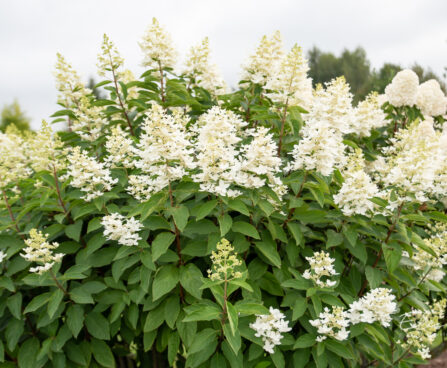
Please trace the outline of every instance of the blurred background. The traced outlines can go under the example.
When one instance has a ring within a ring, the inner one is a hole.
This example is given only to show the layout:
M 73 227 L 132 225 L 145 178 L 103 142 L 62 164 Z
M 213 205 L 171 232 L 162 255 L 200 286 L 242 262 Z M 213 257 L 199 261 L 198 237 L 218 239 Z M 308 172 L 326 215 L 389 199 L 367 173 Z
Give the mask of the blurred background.
M 170 33 L 181 55 L 185 55 L 190 46 L 201 41 L 205 36 L 209 37 L 214 59 L 229 85 L 236 86 L 241 70 L 241 65 L 258 44 L 262 36 L 280 29 L 287 49 L 297 43 L 302 46 L 309 59 L 310 75 L 316 83 L 325 82 L 339 75 L 345 75 L 357 100 L 362 98 L 371 90 L 381 91 L 401 68 L 413 68 L 422 81 L 433 78 L 438 79 L 445 90 L 447 59 L 447 2 L 436 0 L 382 0 L 370 1 L 346 0 L 337 2 L 326 0 L 300 1 L 294 0 L 193 0 L 185 1 L 165 0 L 161 1 L 141 0 L 118 1 L 114 0 L 32 0 L 0 0 L 0 45 L 2 52 L 0 59 L 0 130 L 12 122 L 25 129 L 29 126 L 34 130 L 57 109 L 53 73 L 57 52 L 61 53 L 82 76 L 86 84 L 98 82 L 96 74 L 96 57 L 99 51 L 103 33 L 107 33 L 125 58 L 125 65 L 139 77 L 143 70 L 140 65 L 142 56 L 137 43 L 154 16 Z

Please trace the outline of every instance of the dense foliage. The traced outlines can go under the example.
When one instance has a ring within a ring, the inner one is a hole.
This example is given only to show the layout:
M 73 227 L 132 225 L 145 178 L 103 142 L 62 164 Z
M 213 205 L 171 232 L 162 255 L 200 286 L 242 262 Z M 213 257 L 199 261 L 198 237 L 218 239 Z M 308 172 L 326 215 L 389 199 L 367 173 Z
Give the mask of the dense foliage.
M 176 53 L 168 35 L 155 19 L 140 44 L 147 70 L 138 80 L 123 67 L 123 60 L 106 35 L 97 63 L 107 97 L 97 98 L 59 54 L 55 73 L 62 109 L 54 114 L 55 121 L 67 121 L 69 131 L 54 134 L 45 122 L 39 132 L 23 134 L 11 128 L 0 135 L 0 186 L 4 200 L 0 212 L 1 275 L 0 280 L 0 359 L 3 367 L 254 367 L 410 367 L 430 358 L 430 350 L 443 344 L 446 283 L 443 269 L 447 261 L 447 130 L 441 130 L 447 101 L 436 82 L 420 84 L 412 71 L 401 71 L 387 88 L 385 97 L 372 94 L 354 108 L 349 87 L 341 77 L 313 90 L 306 61 L 297 45 L 288 54 L 283 51 L 279 33 L 266 37 L 246 63 L 238 89 L 230 92 L 210 59 L 208 39 L 192 49 L 182 70 L 176 68 Z

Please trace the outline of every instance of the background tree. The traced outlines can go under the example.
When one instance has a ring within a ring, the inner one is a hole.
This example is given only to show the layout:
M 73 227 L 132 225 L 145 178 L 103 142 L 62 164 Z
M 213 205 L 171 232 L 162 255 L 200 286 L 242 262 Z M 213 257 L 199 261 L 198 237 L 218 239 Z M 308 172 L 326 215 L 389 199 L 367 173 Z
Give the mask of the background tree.
M 21 108 L 17 100 L 14 100 L 14 102 L 8 105 L 5 105 L 1 113 L 0 131 L 4 132 L 9 125 L 13 124 L 21 131 L 30 130 L 30 118 L 26 116 L 25 112 Z

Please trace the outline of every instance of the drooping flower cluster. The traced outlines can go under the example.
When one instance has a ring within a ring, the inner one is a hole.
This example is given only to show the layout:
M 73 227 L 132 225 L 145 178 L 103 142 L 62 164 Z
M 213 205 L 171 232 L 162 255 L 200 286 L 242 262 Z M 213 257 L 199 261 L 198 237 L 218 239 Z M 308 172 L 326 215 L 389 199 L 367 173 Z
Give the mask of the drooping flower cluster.
M 438 331 L 442 326 L 442 321 L 444 317 L 447 303 L 446 299 L 442 299 L 435 302 L 431 305 L 427 305 L 427 310 L 413 309 L 403 315 L 403 318 L 401 322 L 401 328 L 405 335 L 404 341 L 400 343 L 404 349 L 410 349 L 420 355 L 422 359 L 431 359 L 430 348 L 435 340 Z
M 124 60 L 119 53 L 116 47 L 105 33 L 103 36 L 103 42 L 101 46 L 101 53 L 98 54 L 98 61 L 97 65 L 98 71 L 98 75 L 105 77 L 108 72 L 116 73 L 116 70 L 120 68 L 123 64 Z
M 392 319 L 390 315 L 397 311 L 397 303 L 394 301 L 396 297 L 392 294 L 390 289 L 384 288 L 376 288 L 368 292 L 368 293 L 358 300 L 349 305 L 349 317 L 352 324 L 356 324 L 361 322 L 368 323 L 373 323 L 377 321 L 384 327 L 389 327 Z
M 274 347 L 281 344 L 281 339 L 283 338 L 282 333 L 291 331 L 291 329 L 288 325 L 288 321 L 285 320 L 285 316 L 280 310 L 270 307 L 270 314 L 266 315 L 257 315 L 256 321 L 250 324 L 250 328 L 256 331 L 255 336 L 257 337 L 261 337 L 264 344 L 263 349 L 272 355 L 274 352 Z
M 310 269 L 306 269 L 303 274 L 303 278 L 312 280 L 318 287 L 331 287 L 335 285 L 336 281 L 331 280 L 330 277 L 337 275 L 336 271 L 333 264 L 335 261 L 335 259 L 331 258 L 329 254 L 323 251 L 313 253 L 315 254 L 311 257 L 305 257 L 308 262 L 310 266 Z
M 195 167 L 189 134 L 186 130 L 186 125 L 189 120 L 187 116 L 177 112 L 169 115 L 159 104 L 153 104 L 151 110 L 148 112 L 142 128 L 143 132 L 134 154 L 137 158 L 134 165 L 142 171 L 142 175 L 133 175 L 129 176 L 129 183 L 128 192 L 137 199 L 141 201 L 147 200 L 151 195 L 165 188 L 172 182 L 180 179 L 186 175 L 188 169 L 192 169 Z
M 395 107 L 408 106 L 413 106 L 416 102 L 416 97 L 418 89 L 419 83 L 419 79 L 415 72 L 411 70 L 407 69 L 397 73 L 390 84 L 385 88 L 385 94 L 389 103 Z
M 447 187 L 444 182 L 446 165 L 445 160 L 447 156 L 446 136 L 435 130 L 431 119 L 427 119 L 423 121 L 417 121 L 412 124 L 406 129 L 402 129 L 397 132 L 394 138 L 390 138 L 390 146 L 383 148 L 384 156 L 384 161 L 379 171 L 379 175 L 382 182 L 386 185 L 393 186 L 400 189 L 402 198 L 407 198 L 405 197 L 412 193 L 417 200 L 423 202 L 428 200 L 432 196 L 438 197 L 447 195 Z
M 4 189 L 12 183 L 15 183 L 27 177 L 32 171 L 28 168 L 29 160 L 30 161 L 27 141 L 23 135 L 16 129 L 14 125 L 7 126 L 6 133 L 0 132 L 0 189 Z
M 313 320 L 309 320 L 309 322 L 312 326 L 316 327 L 319 335 L 316 340 L 319 342 L 324 341 L 328 336 L 340 341 L 346 340 L 349 336 L 349 332 L 347 329 L 350 324 L 349 314 L 343 307 L 335 306 L 331 310 L 327 307 L 325 307 L 323 312 L 319 313 L 318 319 Z
M 31 229 L 29 233 L 29 238 L 25 240 L 26 247 L 22 250 L 25 252 L 20 254 L 23 258 L 30 262 L 35 262 L 42 265 L 29 268 L 29 272 L 41 274 L 51 269 L 56 262 L 60 262 L 63 256 L 63 253 L 53 253 L 53 251 L 60 245 L 56 242 L 51 243 L 47 242 L 48 234 L 44 234 L 36 229 Z
M 365 171 L 365 163 L 361 149 L 357 149 L 348 157 L 348 161 L 346 167 L 342 172 L 344 180 L 341 188 L 338 193 L 333 196 L 334 201 L 341 209 L 344 215 L 349 216 L 356 214 L 369 215 L 374 213 L 376 205 L 368 199 L 381 196 L 381 194 L 376 184 L 372 180 L 370 176 Z
M 196 85 L 209 91 L 214 95 L 218 95 L 226 93 L 226 84 L 221 75 L 216 65 L 211 62 L 209 42 L 208 38 L 205 38 L 198 46 L 191 47 L 185 63 L 185 68 L 184 72 L 189 78 L 193 79 L 193 86 Z
M 237 279 L 242 277 L 242 273 L 236 270 L 242 265 L 242 261 L 238 258 L 237 254 L 234 250 L 234 248 L 231 244 L 227 239 L 223 238 L 216 246 L 217 251 L 212 251 L 211 259 L 212 263 L 211 269 L 208 270 L 208 276 L 211 280 L 216 281 L 228 281 L 233 279 Z
M 119 244 L 127 246 L 134 246 L 138 245 L 138 241 L 142 239 L 138 233 L 143 227 L 141 223 L 133 217 L 128 218 L 118 213 L 113 213 L 103 217 L 101 223 L 104 227 L 104 235 L 107 239 L 112 240 L 116 240 Z
M 177 53 L 173 46 L 172 40 L 170 36 L 160 24 L 156 18 L 153 18 L 152 23 L 147 29 L 142 39 L 139 44 L 144 56 L 142 64 L 150 69 L 163 70 L 166 68 L 173 68 L 175 65 L 177 57 Z
M 423 271 L 424 275 L 427 271 L 429 273 L 424 277 L 429 280 L 433 280 L 439 282 L 442 280 L 445 275 L 444 266 L 447 266 L 447 224 L 443 223 L 437 223 L 428 227 L 431 231 L 431 237 L 423 239 L 423 240 L 428 249 L 429 249 L 437 256 L 435 256 L 420 248 L 416 247 L 411 258 L 414 263 L 413 268 L 418 271 Z
M 308 66 L 307 61 L 304 57 L 301 47 L 295 45 L 287 55 L 282 60 L 278 69 L 272 76 L 270 76 L 265 87 L 268 90 L 274 91 L 266 95 L 274 101 L 289 106 L 301 106 L 307 108 L 311 107 L 312 97 L 312 80 L 307 77 Z
M 432 79 L 425 82 L 420 85 L 417 90 L 416 100 L 416 104 L 423 114 L 429 116 L 436 116 L 445 115 L 447 108 L 447 98 L 444 94 L 442 90 L 438 81 Z
M 110 191 L 113 185 L 117 183 L 119 179 L 113 179 L 110 172 L 105 163 L 100 163 L 94 157 L 89 156 L 87 152 L 83 151 L 78 147 L 74 147 L 68 156 L 69 164 L 67 168 L 67 174 L 71 179 L 70 185 L 81 190 L 86 194 L 81 197 L 87 202 L 102 195 L 106 191 Z
M 284 55 L 282 39 L 280 32 L 276 31 L 271 37 L 263 36 L 260 43 L 255 52 L 255 53 L 250 56 L 243 68 L 242 80 L 250 81 L 256 84 L 265 85 L 270 78 L 274 75 Z
M 42 121 L 41 129 L 29 138 L 30 160 L 30 164 L 34 171 L 38 172 L 39 171 L 46 170 L 51 171 L 64 169 L 66 164 L 64 159 L 61 156 L 63 144 L 59 136 L 54 134 L 50 126 L 44 121 Z
M 366 137 L 370 136 L 372 130 L 380 128 L 385 126 L 389 124 L 389 123 L 384 112 L 381 108 L 381 104 L 379 99 L 379 95 L 375 92 L 371 92 L 363 101 L 361 101 L 355 109 L 355 122 L 352 127 L 355 134 L 361 137 Z

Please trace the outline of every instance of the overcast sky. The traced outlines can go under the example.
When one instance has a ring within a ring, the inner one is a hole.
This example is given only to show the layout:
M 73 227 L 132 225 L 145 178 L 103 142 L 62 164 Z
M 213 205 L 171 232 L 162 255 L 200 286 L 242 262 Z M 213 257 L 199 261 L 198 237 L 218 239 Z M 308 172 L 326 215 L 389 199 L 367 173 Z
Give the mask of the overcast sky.
M 226 80 L 231 84 L 237 81 L 241 64 L 252 51 L 263 34 L 268 34 L 278 29 L 282 32 L 287 48 L 297 43 L 307 50 L 315 45 L 323 50 L 338 53 L 344 48 L 352 49 L 360 45 L 365 48 L 373 67 L 380 67 L 382 63 L 388 61 L 408 66 L 416 62 L 431 68 L 441 76 L 447 63 L 447 0 L 377 0 L 373 1 L 355 0 L 336 1 L 326 0 L 185 0 L 181 1 L 167 0 L 0 0 L 0 108 L 16 98 L 32 120 L 33 127 L 39 127 L 40 121 L 56 111 L 56 93 L 52 72 L 56 59 L 55 52 L 61 52 L 85 80 L 96 74 L 96 57 L 100 47 L 103 33 L 107 33 L 117 46 L 126 61 L 126 65 L 137 74 L 142 71 L 140 66 L 141 54 L 137 42 L 154 15 L 168 30 L 181 54 L 206 36 L 210 38 L 214 61 L 218 64 Z

